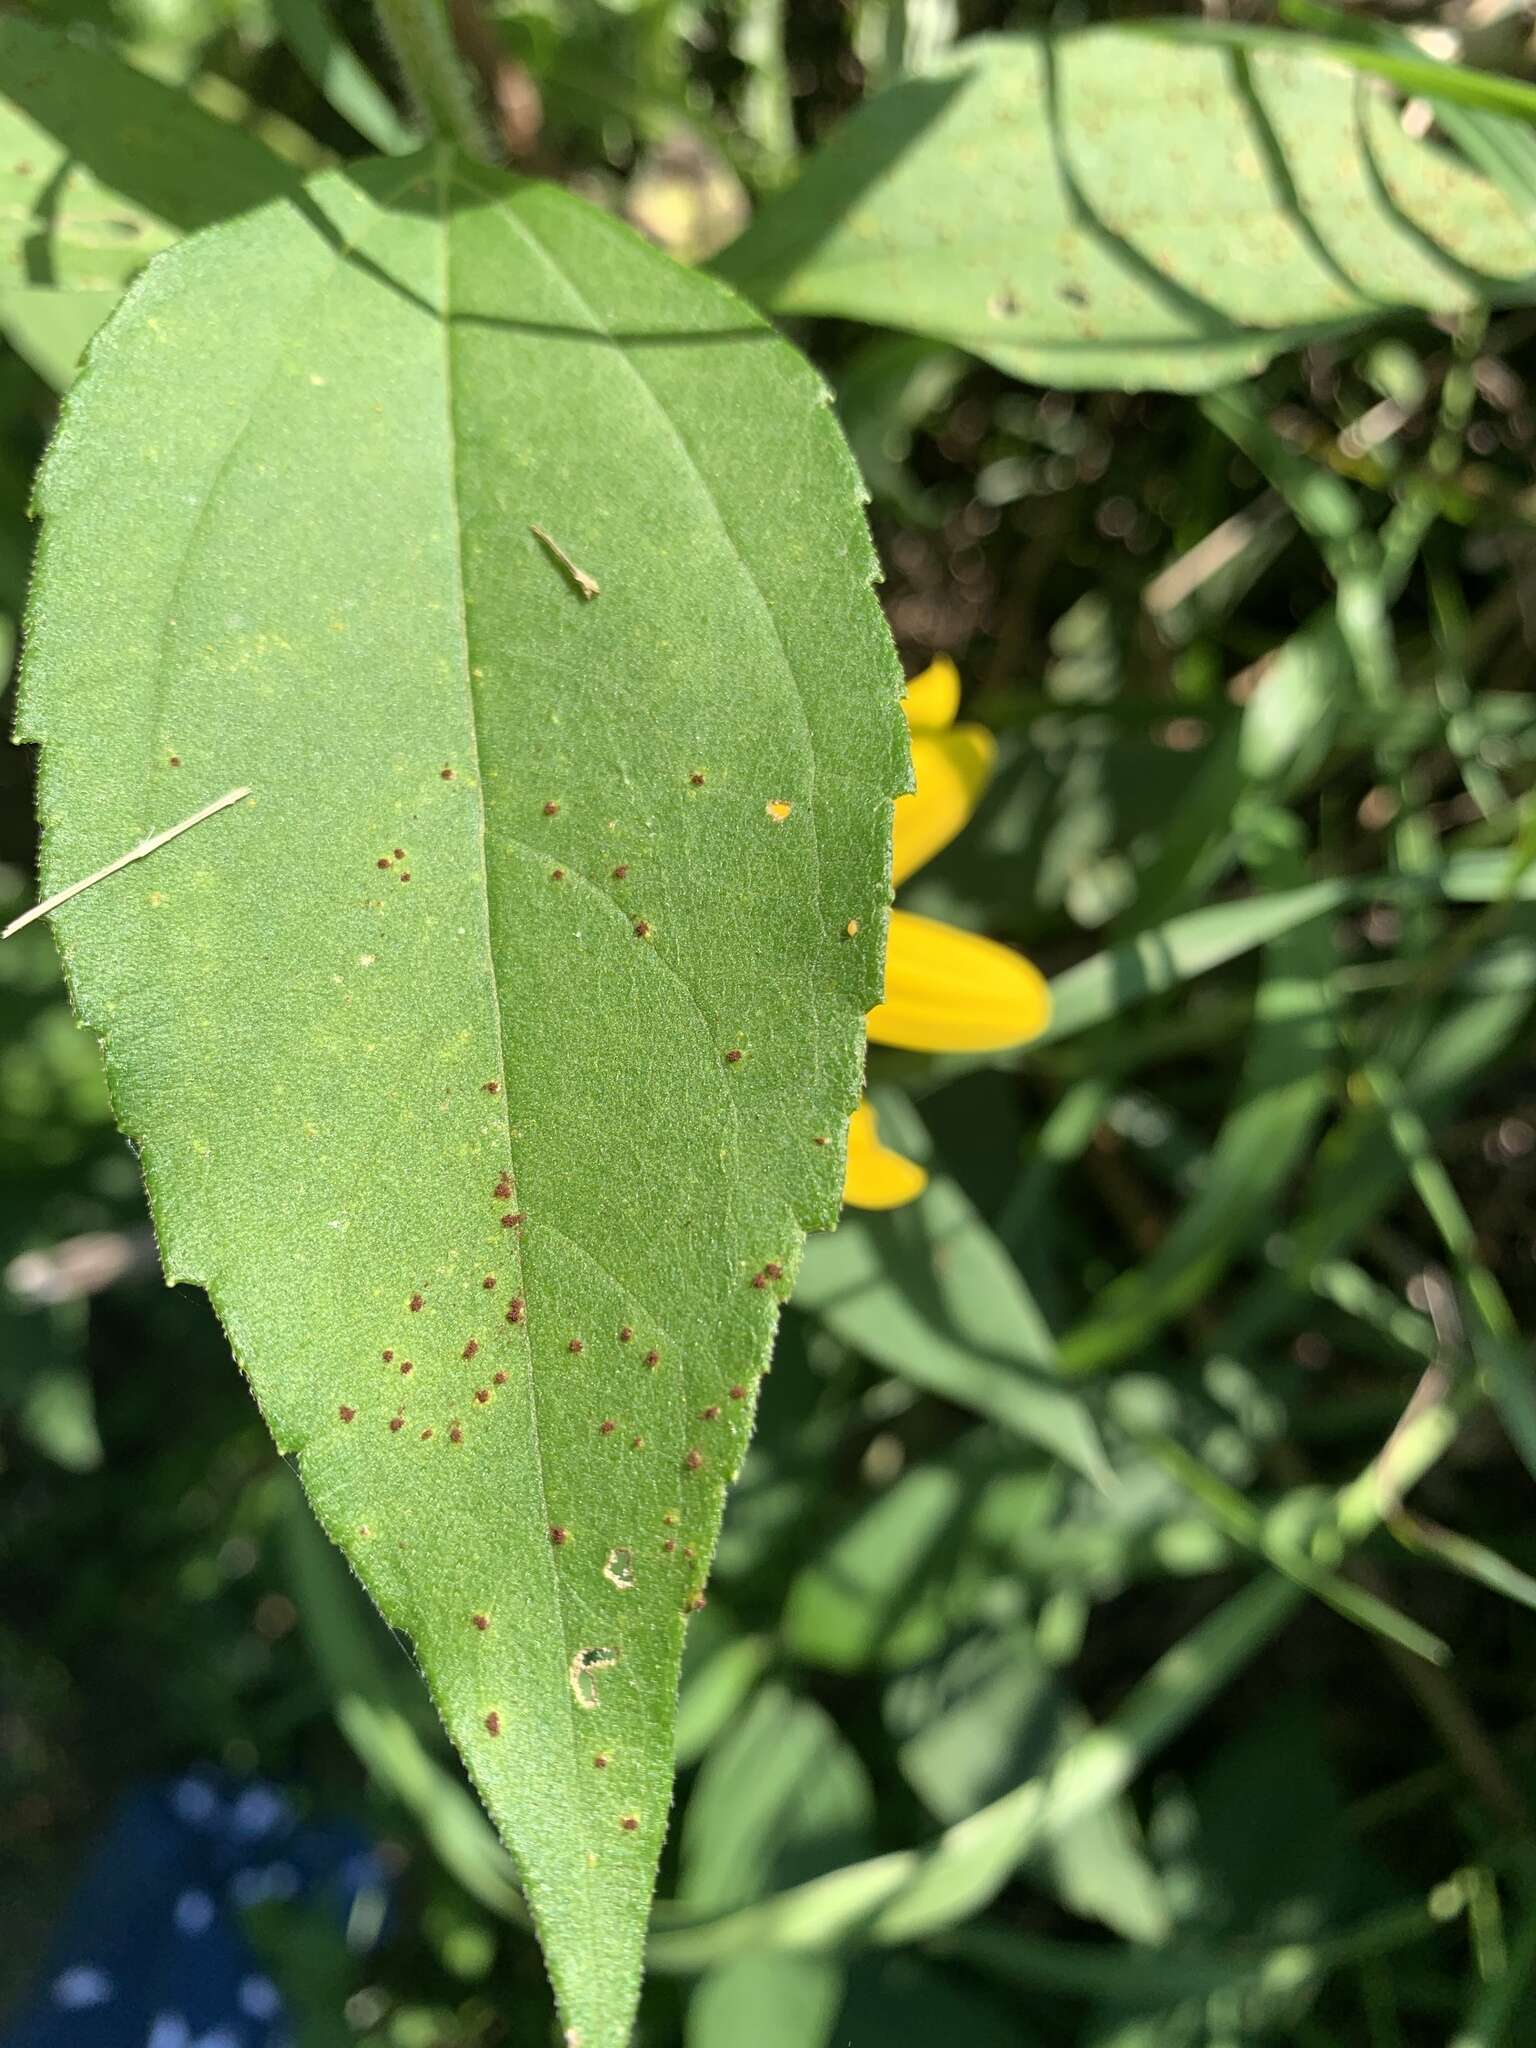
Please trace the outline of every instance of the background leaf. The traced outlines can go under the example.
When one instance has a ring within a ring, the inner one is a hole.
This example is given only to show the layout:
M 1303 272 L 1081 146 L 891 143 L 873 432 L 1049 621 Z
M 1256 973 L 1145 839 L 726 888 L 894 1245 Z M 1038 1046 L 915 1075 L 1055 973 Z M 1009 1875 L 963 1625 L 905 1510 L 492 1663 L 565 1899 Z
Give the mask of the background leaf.
M 774 312 L 846 316 L 954 342 L 1024 379 L 1076 386 L 1196 390 L 1255 371 L 1280 351 L 1407 306 L 1446 315 L 1486 297 L 1529 299 L 1536 243 L 1501 191 L 1443 149 L 1404 135 L 1393 99 L 1377 80 L 1340 69 L 1324 47 L 1301 37 L 1251 50 L 1117 25 L 1053 35 L 975 38 L 919 78 L 893 85 L 855 112 L 716 264 L 720 273 Z
M 56 922 L 80 1012 L 104 1038 L 119 1120 L 140 1144 L 169 1276 L 207 1285 L 277 1440 L 388 1618 L 410 1635 L 449 1729 L 521 1866 L 567 2020 L 595 2048 L 627 2039 L 649 1894 L 670 1798 L 672 1712 L 685 1611 L 698 1596 L 803 1227 L 837 1217 L 843 1121 L 857 1094 L 863 1015 L 879 990 L 887 799 L 903 778 L 896 670 L 875 604 L 854 476 L 812 373 L 751 314 L 578 200 L 438 157 L 352 169 L 157 262 L 96 350 L 49 461 L 21 731 L 42 740 L 47 883 L 73 876 L 236 783 L 249 802 L 69 905 Z M 532 526 L 541 524 L 602 587 L 590 603 Z
M 7 15 L 0 17 L 0 324 L 49 382 L 66 383 L 86 341 L 148 259 L 183 233 L 232 217 L 298 184 L 298 173 L 263 142 L 111 52 L 44 26 Z
M 1001 1423 L 1024 1439 L 1036 1442 L 1100 1482 L 1108 1471 L 1094 1422 L 1079 1395 L 1059 1382 L 1054 1339 L 1016 1266 L 961 1189 L 949 1179 L 933 1180 L 919 1202 L 887 1214 L 851 1213 L 835 1234 L 808 1247 L 796 1296 L 797 1306 L 818 1315 L 828 1327 L 903 1378 Z M 890 1140 L 906 1151 L 923 1150 L 922 1126 L 912 1110 L 882 1096 Z

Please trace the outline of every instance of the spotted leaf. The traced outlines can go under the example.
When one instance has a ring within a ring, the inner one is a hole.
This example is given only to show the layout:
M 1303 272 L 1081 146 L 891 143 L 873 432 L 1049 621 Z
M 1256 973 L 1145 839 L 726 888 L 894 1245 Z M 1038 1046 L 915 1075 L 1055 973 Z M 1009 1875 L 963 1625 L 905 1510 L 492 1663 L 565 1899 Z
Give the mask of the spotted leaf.
M 804 1230 L 836 1219 L 845 1121 L 858 1096 L 863 1014 L 879 996 L 891 801 L 905 778 L 897 667 L 876 606 L 855 475 L 815 375 L 751 310 L 572 196 L 432 154 L 337 173 L 158 257 L 95 344 L 41 478 L 43 537 L 19 729 L 40 742 L 46 887 L 64 884 L 235 786 L 251 796 L 69 902 L 55 921 L 79 1013 L 102 1038 L 119 1119 L 140 1150 L 169 1277 L 207 1287 L 279 1446 L 296 1458 L 314 1507 L 393 1625 L 408 1633 L 451 1734 L 521 1868 L 567 2027 L 590 2048 L 627 2040 L 649 1898 L 668 1813 L 677 1665 Z
M 1163 25 L 972 39 L 924 76 L 903 81 L 861 106 L 717 263 L 718 272 L 777 312 L 846 316 L 955 342 L 1022 378 L 1075 387 L 1202 389 L 1257 370 L 1279 352 L 1409 307 L 1448 316 L 1488 299 L 1531 297 L 1536 239 L 1502 192 L 1445 147 L 1404 133 L 1401 104 L 1379 79 L 1344 67 L 1326 46 L 1297 36 L 1250 48 Z

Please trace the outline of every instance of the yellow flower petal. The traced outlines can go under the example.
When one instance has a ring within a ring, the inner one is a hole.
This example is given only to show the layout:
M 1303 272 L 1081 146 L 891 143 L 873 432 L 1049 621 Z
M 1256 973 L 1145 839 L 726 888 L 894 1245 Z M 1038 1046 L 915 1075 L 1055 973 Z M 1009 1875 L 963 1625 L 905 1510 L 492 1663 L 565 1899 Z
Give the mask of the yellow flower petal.
M 1037 969 L 1021 955 L 993 941 L 898 909 L 890 914 L 885 1001 L 869 1014 L 868 1029 L 871 1040 L 904 1049 L 933 1052 L 996 1051 L 1025 1043 L 1042 1032 L 1050 1018 L 1049 988 Z
M 876 1114 L 866 1098 L 860 1102 L 849 1123 L 844 1199 L 847 1205 L 869 1209 L 889 1209 L 911 1202 L 923 1192 L 929 1176 L 921 1166 L 879 1143 Z
M 947 656 L 940 656 L 918 675 L 909 680 L 903 702 L 909 725 L 913 732 L 943 730 L 953 723 L 958 709 L 960 694 L 960 680 L 954 664 Z
M 991 733 L 979 725 L 963 724 L 945 732 L 914 732 L 911 743 L 916 792 L 896 800 L 894 818 L 893 883 L 899 884 L 948 844 L 967 823 L 989 781 L 996 758 L 996 743 Z

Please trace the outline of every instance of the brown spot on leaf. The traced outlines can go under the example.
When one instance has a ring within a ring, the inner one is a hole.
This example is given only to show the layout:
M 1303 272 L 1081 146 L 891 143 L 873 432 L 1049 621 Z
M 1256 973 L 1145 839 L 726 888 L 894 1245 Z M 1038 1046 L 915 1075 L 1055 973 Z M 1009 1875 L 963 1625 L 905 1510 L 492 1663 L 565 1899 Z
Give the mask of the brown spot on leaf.
M 662 1356 L 658 1349 L 650 1349 L 645 1356 L 644 1362 L 647 1367 L 653 1368 L 659 1365 Z
M 700 1419 L 707 1421 L 717 1420 L 721 1412 L 720 1406 L 711 1404 L 700 1411 Z
M 394 1351 L 390 1348 L 385 1348 L 382 1353 L 383 1362 L 388 1363 L 393 1362 L 394 1356 Z
M 688 1471 L 698 1471 L 704 1463 L 703 1454 L 695 1448 L 690 1448 L 684 1457 L 683 1464 Z
M 652 929 L 649 923 L 644 920 L 640 920 L 635 923 L 633 930 L 636 937 L 643 940 L 650 938 Z
M 729 1390 L 729 1395 L 731 1399 L 739 1401 L 745 1398 L 747 1390 L 744 1386 L 738 1384 L 732 1386 Z
M 483 1091 L 494 1096 L 501 1092 L 501 1084 L 499 1080 L 490 1080 L 483 1084 Z
M 400 1415 L 396 1415 L 390 1419 L 388 1426 L 392 1433 L 397 1433 L 404 1428 L 404 1417 Z
M 636 1832 L 639 1827 L 639 1818 L 634 1815 L 624 1815 L 620 1821 L 620 1828 L 627 1832 Z
M 730 1048 L 724 1055 L 725 1062 L 732 1065 L 740 1063 L 744 1057 L 741 1048 Z
M 471 1616 L 472 1625 L 480 1632 L 486 1631 L 490 1627 L 489 1617 L 483 1613 L 477 1613 Z
M 454 779 L 455 773 L 454 769 L 450 766 L 445 765 L 440 771 L 440 778 L 446 781 Z
M 505 1385 L 508 1379 L 507 1373 L 503 1370 L 498 1370 L 493 1376 L 493 1383 L 498 1386 Z
M 573 1337 L 569 1342 L 567 1348 L 569 1353 L 574 1355 L 584 1352 L 584 1341 L 579 1337 Z
M 551 1543 L 557 1548 L 565 1545 L 569 1539 L 569 1531 L 561 1525 L 551 1525 L 548 1532 Z
M 461 1355 L 466 1361 L 472 1359 L 477 1355 L 480 1348 L 476 1340 L 472 1339 L 466 1343 Z
M 481 1284 L 484 1290 L 489 1291 L 494 1289 L 496 1285 L 496 1279 L 494 1275 L 486 1275 L 483 1279 Z
M 353 1407 L 343 1404 L 338 1411 L 340 1419 L 345 1423 L 350 1423 L 355 1417 L 357 1411 Z
M 501 1721 L 498 1711 L 492 1710 L 485 1716 L 484 1724 L 487 1732 L 492 1737 L 500 1736 L 501 1728 Z
M 418 1292 L 411 1297 L 408 1305 L 411 1312 L 419 1312 L 424 1304 L 424 1297 Z
M 522 1297 L 515 1297 L 510 1303 L 506 1313 L 505 1320 L 510 1324 L 517 1325 L 525 1322 L 526 1306 Z
M 613 1434 L 617 1426 L 614 1420 L 605 1418 L 599 1427 L 598 1433 L 605 1437 Z
M 619 881 L 625 880 L 630 872 L 627 864 L 621 864 L 614 867 L 612 871 L 612 878 Z
M 624 1325 L 618 1330 L 618 1341 L 626 1345 L 633 1340 L 634 1332 L 632 1326 Z
M 476 1390 L 473 1398 L 479 1405 L 486 1405 L 491 1399 L 490 1389 L 482 1387 Z
M 549 800 L 543 806 L 543 814 L 548 817 L 557 816 L 561 807 L 557 801 Z

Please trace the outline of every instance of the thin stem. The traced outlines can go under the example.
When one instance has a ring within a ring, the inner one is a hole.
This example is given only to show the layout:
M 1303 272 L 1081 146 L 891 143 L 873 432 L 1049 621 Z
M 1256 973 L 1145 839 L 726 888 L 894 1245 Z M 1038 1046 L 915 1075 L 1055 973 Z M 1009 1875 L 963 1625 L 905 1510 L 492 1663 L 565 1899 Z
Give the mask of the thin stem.
M 190 829 L 250 795 L 250 788 L 241 786 L 214 800 L 177 824 L 145 839 L 101 868 L 50 896 L 10 922 L 0 933 L 1 942 L 136 861 L 152 853 Z
M 409 91 L 431 133 L 439 139 L 449 141 L 480 162 L 495 162 L 496 152 L 481 114 L 453 33 L 445 0 L 374 0 L 380 26 L 400 68 Z

